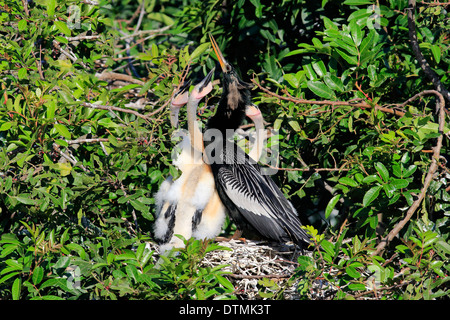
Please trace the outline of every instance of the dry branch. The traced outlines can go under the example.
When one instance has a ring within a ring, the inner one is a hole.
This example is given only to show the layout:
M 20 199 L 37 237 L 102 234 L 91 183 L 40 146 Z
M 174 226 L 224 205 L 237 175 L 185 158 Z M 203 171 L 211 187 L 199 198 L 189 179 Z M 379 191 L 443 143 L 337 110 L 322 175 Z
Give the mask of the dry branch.
M 131 76 L 124 74 L 112 72 L 105 72 L 105 71 L 101 73 L 96 75 L 97 76 L 99 80 L 119 80 L 128 82 L 140 85 L 144 85 L 146 83 L 142 81 Z
M 116 111 L 133 114 L 134 115 L 143 119 L 147 121 L 149 121 L 149 117 L 145 115 L 143 115 L 136 111 L 122 108 L 118 107 L 101 105 L 85 102 L 82 103 L 83 106 L 95 109 L 107 110 L 110 111 Z

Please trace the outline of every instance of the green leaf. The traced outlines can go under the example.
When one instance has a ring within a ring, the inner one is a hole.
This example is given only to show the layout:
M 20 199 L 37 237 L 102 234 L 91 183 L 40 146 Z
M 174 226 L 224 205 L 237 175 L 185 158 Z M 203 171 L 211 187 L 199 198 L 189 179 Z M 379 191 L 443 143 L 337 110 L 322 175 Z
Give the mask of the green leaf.
M 335 207 L 341 196 L 342 195 L 338 194 L 331 199 L 327 205 L 325 212 L 325 218 L 328 219 L 331 213 Z
M 318 81 L 308 81 L 307 83 L 307 87 L 315 94 L 320 97 L 327 99 L 332 99 L 334 96 L 334 92 L 327 86 L 323 83 Z
M 44 295 L 46 296 L 42 296 L 41 299 L 44 300 L 65 300 L 64 298 L 54 295 Z M 33 300 L 32 298 L 31 300 Z
M 130 204 L 137 210 L 141 212 L 148 212 L 149 210 L 149 208 L 144 204 L 137 200 L 130 200 Z
M 393 179 L 391 183 L 397 190 L 400 189 L 406 188 L 409 185 L 409 181 L 405 179 Z
M 450 244 L 442 240 L 438 240 L 436 244 L 436 248 L 449 255 L 450 255 Z
M 38 266 L 34 269 L 32 277 L 32 281 L 34 285 L 37 285 L 42 281 L 44 273 L 44 269 L 40 266 Z
M 47 13 L 48 17 L 52 17 L 54 15 L 56 6 L 56 0 L 48 0 L 47 3 Z
M 348 5 L 363 5 L 372 4 L 375 2 L 372 0 L 347 0 L 343 2 L 345 3 L 343 4 Z
M 364 177 L 364 179 L 362 181 L 363 183 L 368 184 L 373 183 L 371 182 L 377 181 L 377 175 L 371 175 Z
M 131 265 L 127 265 L 125 268 L 126 273 L 128 277 L 128 278 L 132 279 L 136 282 L 138 282 L 139 274 L 135 266 Z
M 290 74 L 286 74 L 283 76 L 284 80 L 285 80 L 294 88 L 298 88 L 300 83 L 299 83 L 298 79 L 295 74 L 291 73 Z
M 407 203 L 410 207 L 413 203 L 414 201 L 412 194 L 408 191 L 404 192 L 402 192 L 402 194 L 405 198 L 407 202 Z
M 27 69 L 25 68 L 21 68 L 20 70 L 19 68 L 18 75 L 18 79 L 21 80 L 25 79 L 27 76 Z
M 105 118 L 98 120 L 98 124 L 103 126 L 107 128 L 116 128 L 120 126 L 114 122 L 109 118 Z
M 362 291 L 366 289 L 365 285 L 361 283 L 350 283 L 349 286 L 348 286 L 350 290 L 357 291 Z
M 4 122 L 0 127 L 0 131 L 5 131 L 9 130 L 12 126 L 12 123 L 10 122 Z
M 210 43 L 208 42 L 203 44 L 202 44 L 197 47 L 192 53 L 189 58 L 191 62 L 192 61 L 193 61 L 206 51 L 206 50 L 210 45 Z
M 55 36 L 55 40 L 59 42 L 64 44 L 68 44 L 69 42 L 70 41 L 66 38 L 61 36 Z
M 232 283 L 227 279 L 224 277 L 220 275 L 216 275 L 216 278 L 219 283 L 231 292 L 235 291 L 234 290 L 234 287 Z
M 377 198 L 382 187 L 383 186 L 374 186 L 366 192 L 363 198 L 363 206 L 366 207 L 371 203 Z
M 20 299 L 20 295 L 22 283 L 22 281 L 20 277 L 16 278 L 13 284 L 11 289 L 12 297 L 13 300 L 18 300 Z
M 403 178 L 406 178 L 410 176 L 416 171 L 417 167 L 416 165 L 411 165 L 406 169 L 407 170 L 403 169 Z
M 353 187 L 357 187 L 358 185 L 358 183 L 354 180 L 351 178 L 347 177 L 343 177 L 338 180 L 339 183 Z
M 392 197 L 397 189 L 390 183 L 387 183 L 383 185 L 383 188 L 387 196 L 390 198 Z
M 18 26 L 17 26 L 19 31 L 24 31 L 27 27 L 27 20 L 23 19 L 18 22 Z
M 69 131 L 65 125 L 61 124 L 54 124 L 54 128 L 56 129 L 59 134 L 65 138 L 70 140 L 71 139 L 71 135 Z
M 172 18 L 165 14 L 160 12 L 152 12 L 148 14 L 148 18 L 162 23 L 165 25 L 172 25 L 174 24 L 174 20 Z
M 433 45 L 432 44 L 431 49 L 434 59 L 438 65 L 440 63 L 441 55 L 441 50 L 439 46 L 440 45 Z
M 301 131 L 301 128 L 298 122 L 299 121 L 291 120 L 288 122 L 291 127 L 297 132 Z
M 355 45 L 350 38 L 343 37 L 341 38 L 346 40 L 335 39 L 334 45 L 338 48 L 341 49 L 345 50 L 349 55 L 353 57 L 354 55 L 355 59 L 357 59 L 358 51 Z M 343 57 L 344 59 L 346 58 L 344 57 Z
M 0 278 L 0 284 L 19 274 L 21 274 L 21 271 L 16 271 L 18 272 L 12 272 L 5 275 L 4 277 Z
M 336 50 L 342 58 L 348 62 L 349 64 L 353 65 L 357 65 L 358 63 L 358 61 L 357 56 L 353 55 L 350 55 L 346 53 L 339 49 L 336 49 Z
M 356 45 L 357 46 L 359 46 L 361 43 L 363 34 L 361 28 L 357 23 L 356 20 L 352 20 L 349 25 L 352 38 Z
M 60 175 L 62 176 L 66 176 L 69 175 L 72 169 L 72 167 L 70 163 L 66 162 L 67 163 L 57 163 L 55 166 L 56 169 L 60 171 Z
M 389 178 L 389 173 L 387 169 L 386 168 L 383 163 L 379 162 L 378 161 L 375 165 L 375 167 L 380 176 L 383 180 L 384 182 L 388 182 Z
M 330 242 L 329 241 L 324 239 L 325 240 L 322 240 L 320 244 L 323 249 L 332 257 L 334 257 L 335 253 L 334 245 Z
M 323 79 L 325 83 L 330 89 L 341 92 L 344 92 L 345 89 L 341 79 L 340 79 L 334 75 L 328 74 L 326 74 Z
M 357 271 L 354 266 L 350 265 L 345 268 L 347 274 L 351 277 L 356 279 L 357 278 L 361 277 L 361 276 L 360 272 Z
M 313 62 L 312 65 L 313 68 L 316 73 L 320 78 L 324 76 L 327 72 L 327 70 L 323 61 L 319 60 L 320 61 Z
M 31 198 L 31 194 L 25 193 L 24 193 L 14 197 L 17 201 L 18 201 L 24 204 L 28 205 L 32 205 L 36 203 L 35 199 Z
M 66 23 L 62 21 L 56 20 L 54 23 L 58 30 L 66 36 L 71 36 L 71 32 L 69 28 L 68 28 Z

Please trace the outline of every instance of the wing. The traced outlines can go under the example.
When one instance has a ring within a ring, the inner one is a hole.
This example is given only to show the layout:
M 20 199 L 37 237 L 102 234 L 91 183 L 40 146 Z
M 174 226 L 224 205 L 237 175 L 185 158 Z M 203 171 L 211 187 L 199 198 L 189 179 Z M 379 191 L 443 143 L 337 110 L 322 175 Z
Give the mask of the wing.
M 217 171 L 217 182 L 220 186 L 221 190 L 229 199 L 248 223 L 264 236 L 279 241 L 285 241 L 292 240 L 299 244 L 302 242 L 309 242 L 309 237 L 305 231 L 301 227 L 301 223 L 293 206 L 285 197 L 270 177 L 261 174 L 259 165 L 248 162 L 240 164 L 224 164 L 219 167 Z

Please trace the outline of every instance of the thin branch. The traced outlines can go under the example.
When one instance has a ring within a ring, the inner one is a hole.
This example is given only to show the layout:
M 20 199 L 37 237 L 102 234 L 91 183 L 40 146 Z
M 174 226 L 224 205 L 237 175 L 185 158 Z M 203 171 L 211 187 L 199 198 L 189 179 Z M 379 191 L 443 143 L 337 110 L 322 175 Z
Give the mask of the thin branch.
M 65 159 L 71 163 L 72 163 L 73 166 L 80 166 L 83 171 L 88 172 L 88 170 L 80 163 L 70 154 L 68 154 L 64 153 L 56 143 L 53 143 L 53 148 Z
M 403 228 L 411 218 L 418 208 L 424 198 L 428 188 L 438 167 L 438 160 L 440 156 L 440 151 L 442 147 L 443 135 L 445 120 L 445 114 L 444 110 L 445 104 L 445 100 L 443 96 L 440 92 L 433 90 L 427 90 L 427 94 L 434 94 L 438 97 L 439 111 L 439 127 L 438 131 L 440 135 L 437 139 L 436 145 L 433 149 L 433 154 L 432 161 L 424 181 L 423 186 L 420 193 L 407 212 L 405 217 L 400 221 L 378 245 L 376 249 L 371 255 L 379 255 L 385 248 L 388 243 L 394 239 L 397 235 Z M 417 98 L 423 95 L 422 91 L 421 93 L 415 95 L 413 98 Z M 407 101 L 412 101 L 412 98 Z
M 267 164 L 262 163 L 263 166 L 266 166 L 270 168 L 275 170 L 290 171 L 307 171 L 320 172 L 327 171 L 325 172 L 342 171 L 348 171 L 351 169 L 345 168 L 312 168 L 308 167 L 304 168 L 285 168 L 277 167 Z
M 79 63 L 82 67 L 87 68 L 87 66 L 71 52 L 66 51 L 65 49 L 61 48 L 58 41 L 54 40 L 53 39 L 53 44 L 57 50 L 58 49 L 60 51 L 71 60 L 75 63 Z
M 232 274 L 226 274 L 223 276 L 230 277 L 236 279 L 258 279 L 269 278 L 284 279 L 288 279 L 291 277 L 287 275 L 272 274 L 262 275 L 250 275 Z
M 93 138 L 89 139 L 83 138 L 79 138 L 75 140 L 66 140 L 66 141 L 69 145 L 72 144 L 90 143 L 102 142 L 106 142 L 110 141 L 106 138 Z
M 144 85 L 146 83 L 145 82 L 138 79 L 136 79 L 131 76 L 124 74 L 112 72 L 105 72 L 105 71 L 97 75 L 98 79 L 101 80 L 119 80 L 128 82 L 140 85 Z
M 90 40 L 97 39 L 101 37 L 101 35 L 77 35 L 79 36 L 71 37 L 64 37 L 69 41 L 73 41 L 86 40 Z
M 135 28 L 134 33 L 138 31 L 140 28 L 143 18 L 143 17 L 145 13 L 145 0 L 142 0 L 142 2 L 140 6 L 140 12 L 139 16 L 138 21 Z
M 397 284 L 391 286 L 376 288 L 376 290 L 371 290 L 363 292 L 353 295 L 354 298 L 360 298 L 364 296 L 372 294 L 376 294 L 377 291 L 388 291 L 399 288 L 403 287 L 410 284 L 414 282 L 414 280 L 410 280 L 412 281 L 407 281 Z
M 132 114 L 143 119 L 147 121 L 149 121 L 149 116 L 140 114 L 139 112 L 132 110 L 122 108 L 118 107 L 101 105 L 85 102 L 84 101 L 81 105 L 85 106 L 90 108 L 97 109 L 112 111 L 117 111 Z
M 26 15 L 27 17 L 29 16 L 28 1 L 26 0 L 22 0 L 23 7 Z
M 123 35 L 121 38 L 120 36 L 120 40 L 124 40 L 131 37 L 135 37 L 147 34 L 151 34 L 153 35 L 164 32 L 168 30 L 173 26 L 171 25 L 170 25 L 163 27 L 164 28 L 149 30 L 145 30 L 135 31 L 134 33 L 126 35 Z
M 250 81 L 257 85 L 259 89 L 268 94 L 282 100 L 289 101 L 293 102 L 297 104 L 327 105 L 334 106 L 348 106 L 357 107 L 363 109 L 369 109 L 374 108 L 383 112 L 393 114 L 400 117 L 405 115 L 405 113 L 401 111 L 396 110 L 377 105 L 373 106 L 365 102 L 354 102 L 323 100 L 311 100 L 282 96 L 267 89 L 262 86 L 254 79 Z

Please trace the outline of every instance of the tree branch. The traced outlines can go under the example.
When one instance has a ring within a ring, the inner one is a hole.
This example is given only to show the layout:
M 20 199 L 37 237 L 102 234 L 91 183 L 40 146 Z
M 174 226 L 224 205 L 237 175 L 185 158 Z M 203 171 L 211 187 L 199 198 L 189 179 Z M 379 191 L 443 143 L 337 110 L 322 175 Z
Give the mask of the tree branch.
M 122 108 L 118 107 L 101 105 L 85 102 L 82 103 L 83 106 L 95 109 L 107 110 L 110 111 L 116 111 L 133 114 L 134 115 L 143 119 L 147 121 L 149 121 L 149 117 L 145 115 L 143 115 L 136 111 Z
M 416 33 L 415 18 L 416 0 L 409 0 L 409 5 L 407 10 L 408 24 L 409 36 L 413 52 L 420 66 L 429 80 L 432 82 L 436 90 L 443 95 L 446 100 L 450 102 L 450 93 L 442 84 L 437 74 L 433 71 L 420 50 Z
M 362 109 L 369 108 L 367 109 L 374 108 L 383 112 L 392 114 L 400 117 L 405 115 L 405 112 L 400 111 L 393 109 L 388 108 L 378 105 L 372 106 L 371 104 L 364 102 L 341 101 L 321 100 L 312 100 L 302 99 L 291 97 L 282 96 L 267 89 L 262 86 L 254 79 L 250 81 L 257 85 L 259 89 L 268 94 L 282 100 L 289 101 L 293 102 L 297 104 L 314 104 L 319 105 L 342 106 L 348 106 L 357 107 Z
M 120 80 L 140 85 L 144 85 L 145 83 L 144 81 L 140 80 L 128 75 L 119 73 L 105 71 L 99 74 L 96 74 L 99 80 Z

